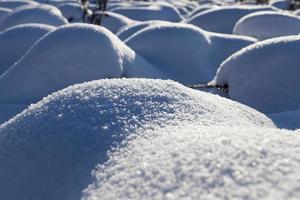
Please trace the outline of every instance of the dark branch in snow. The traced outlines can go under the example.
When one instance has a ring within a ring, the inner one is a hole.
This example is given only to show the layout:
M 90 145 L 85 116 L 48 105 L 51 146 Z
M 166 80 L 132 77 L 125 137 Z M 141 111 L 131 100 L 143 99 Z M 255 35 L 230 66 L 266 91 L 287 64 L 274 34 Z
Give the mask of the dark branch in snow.
M 216 85 L 211 85 L 207 83 L 200 83 L 202 84 L 193 85 L 189 85 L 187 86 L 193 89 L 208 89 L 215 88 L 222 91 L 227 92 L 229 91 L 229 87 L 228 84 L 222 85 L 224 86 Z

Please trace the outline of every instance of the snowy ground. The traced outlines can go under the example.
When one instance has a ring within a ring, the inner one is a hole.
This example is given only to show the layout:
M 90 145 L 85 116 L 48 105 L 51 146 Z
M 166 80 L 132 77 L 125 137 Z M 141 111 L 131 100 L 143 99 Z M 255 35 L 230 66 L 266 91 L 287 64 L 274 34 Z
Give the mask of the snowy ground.
M 272 1 L 264 5 L 256 5 L 252 2 L 236 3 L 229 1 L 205 0 L 194 1 L 182 0 L 126 1 L 110 0 L 101 26 L 83 22 L 83 8 L 79 0 L 0 0 L 0 200 L 49 200 L 184 199 L 241 199 L 245 200 L 270 199 L 300 200 L 300 102 L 299 85 L 300 19 L 298 11 L 288 11 L 289 3 L 283 0 Z M 92 13 L 97 7 L 96 1 L 90 1 L 88 13 Z

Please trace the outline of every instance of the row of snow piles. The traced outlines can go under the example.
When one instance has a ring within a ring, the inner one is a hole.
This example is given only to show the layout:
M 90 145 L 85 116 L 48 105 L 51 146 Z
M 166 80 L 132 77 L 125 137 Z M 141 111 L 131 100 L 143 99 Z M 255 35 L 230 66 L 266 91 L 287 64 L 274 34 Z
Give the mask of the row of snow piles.
M 10 20 L 14 14 L 10 14 L 2 24 L 13 24 L 12 27 L 6 29 L 0 33 L 1 48 L 6 49 L 6 54 L 1 55 L 0 77 L 0 98 L 1 121 L 3 122 L 22 110 L 30 104 L 36 102 L 46 95 L 70 85 L 81 82 L 103 78 L 133 77 L 171 79 L 187 85 L 208 82 L 213 80 L 219 67 L 232 69 L 231 77 L 240 81 L 211 82 L 217 86 L 229 86 L 229 92 L 225 96 L 253 107 L 267 114 L 298 109 L 297 98 L 278 100 L 268 108 L 266 98 L 272 99 L 282 93 L 277 93 L 275 87 L 263 87 L 269 92 L 260 94 L 260 85 L 256 80 L 262 79 L 271 86 L 274 81 L 272 70 L 276 68 L 275 74 L 282 74 L 280 70 L 285 71 L 282 67 L 292 59 L 293 65 L 289 65 L 292 72 L 298 63 L 293 58 L 294 54 L 287 51 L 285 39 L 281 39 L 283 44 L 278 51 L 281 56 L 276 56 L 275 52 L 267 49 L 263 51 L 262 55 L 252 57 L 244 56 L 246 61 L 237 61 L 237 67 L 231 67 L 233 62 L 228 62 L 229 67 L 221 63 L 233 53 L 240 55 L 245 51 L 238 51 L 251 44 L 254 52 L 263 49 L 256 39 L 248 37 L 206 31 L 190 24 L 168 22 L 159 20 L 131 23 L 122 28 L 117 34 L 124 43 L 106 29 L 90 25 L 77 24 L 60 26 L 40 21 L 51 25 L 25 24 L 28 22 L 37 23 L 36 19 L 25 22 Z M 262 34 L 253 33 L 247 35 L 260 39 L 298 33 L 294 28 L 299 21 L 298 17 L 285 14 L 280 14 L 274 11 L 259 11 L 242 17 L 235 26 L 234 31 L 246 35 L 247 26 L 256 30 L 261 30 Z M 18 7 L 11 13 L 18 13 L 33 10 L 38 10 L 54 16 L 61 16 L 60 11 L 55 6 L 34 4 Z M 253 75 L 253 79 L 248 81 L 253 83 L 250 88 L 241 77 L 252 75 L 247 70 L 251 72 L 252 60 L 259 62 L 255 67 L 270 66 L 265 73 L 260 73 L 259 76 Z M 272 31 L 274 27 L 265 32 L 264 22 L 267 22 L 274 18 L 288 29 Z M 296 85 L 296 76 L 291 76 L 295 81 L 281 83 L 282 91 L 289 91 L 290 85 Z M 231 9 L 251 11 L 265 9 L 265 7 L 245 8 L 231 6 Z M 282 62 L 276 62 L 276 66 L 269 60 L 263 61 L 266 57 L 271 59 L 275 57 L 277 59 L 282 58 Z M 273 39 L 268 42 L 271 50 L 279 39 Z M 289 41 L 297 46 L 297 37 L 293 35 Z M 215 79 L 224 79 L 224 73 L 219 72 Z M 254 89 L 258 95 L 250 95 L 249 89 Z M 234 73 L 236 68 L 243 72 Z M 20 36 L 26 33 L 26 39 Z M 244 96 L 245 92 L 249 96 Z M 17 50 L 13 47 L 18 46 Z
M 23 0 L 0 0 L 0 49 L 5 49 L 6 53 L 0 56 L 0 123 L 7 121 L 0 126 L 0 200 L 50 200 L 181 199 L 283 199 L 290 200 L 299 198 L 299 171 L 300 165 L 299 130 L 293 131 L 277 129 L 276 126 L 295 129 L 300 127 L 299 119 L 298 70 L 299 63 L 298 58 L 300 36 L 286 36 L 297 34 L 298 17 L 278 10 L 282 4 L 273 2 L 272 6 L 228 6 L 224 8 L 209 1 L 200 3 L 185 3 L 177 1 L 160 2 L 130 2 L 112 1 L 109 5 L 108 17 L 104 17 L 103 27 L 81 23 L 69 24 L 71 16 L 75 22 L 80 21 L 81 6 L 75 1 L 62 2 L 54 0 L 34 2 Z M 187 88 L 181 84 L 190 85 L 204 82 L 227 91 L 215 89 L 210 92 L 221 94 L 227 98 Z M 190 22 L 200 16 L 205 17 L 207 12 L 212 25 L 216 22 L 222 24 L 223 30 L 210 29 Z M 286 30 L 273 29 L 269 26 L 265 35 L 265 25 L 273 18 L 284 24 Z M 234 14 L 225 19 L 224 13 L 230 8 Z M 157 79 L 173 79 L 179 83 L 169 80 L 152 80 Z

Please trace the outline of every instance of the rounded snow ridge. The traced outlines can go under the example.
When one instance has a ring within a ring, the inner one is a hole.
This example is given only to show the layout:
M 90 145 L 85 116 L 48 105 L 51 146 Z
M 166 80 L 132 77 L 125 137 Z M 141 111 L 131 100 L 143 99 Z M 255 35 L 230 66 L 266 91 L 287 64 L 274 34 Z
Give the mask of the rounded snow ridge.
M 4 30 L 4 31 L 0 32 L 0 49 L 5 50 L 5 54 L 0 54 L 0 75 L 4 73 L 7 70 L 24 55 L 27 50 L 41 37 L 50 31 L 54 30 L 56 28 L 48 25 L 38 24 L 23 24 L 14 26 Z M 26 37 L 22 36 L 26 35 Z
M 29 23 L 37 23 L 46 24 L 54 26 L 60 26 L 68 23 L 66 19 L 61 14 L 60 10 L 53 6 L 49 5 L 37 4 L 39 5 L 27 5 L 19 7 L 14 10 L 5 18 L 1 24 L 0 28 L 3 29 L 16 25 L 20 24 Z
M 0 3 L 0 7 L 11 9 L 15 9 L 22 6 L 31 5 L 40 5 L 37 2 L 28 0 L 1 0 Z
M 218 71 L 214 80 L 214 83 L 219 86 L 227 85 L 229 89 L 228 93 L 231 99 L 235 100 L 259 110 L 265 113 L 273 113 L 300 109 L 300 95 L 295 93 L 300 82 L 298 76 L 299 68 L 298 55 L 300 44 L 300 36 L 288 36 L 267 40 L 253 44 L 235 53 L 222 63 Z
M 268 10 L 274 10 L 272 7 L 268 6 L 228 6 L 224 7 L 220 7 L 207 10 L 200 13 L 192 17 L 185 22 L 189 23 L 197 26 L 204 29 L 205 30 L 214 32 L 231 34 L 233 31 L 234 26 L 237 21 L 242 17 L 253 12 Z
M 59 199 L 80 199 L 81 191 L 94 181 L 91 176 L 92 170 L 98 165 L 104 163 L 107 159 L 110 151 L 125 145 L 128 140 L 138 135 L 146 136 L 144 131 L 172 125 L 180 126 L 189 123 L 206 126 L 213 124 L 232 126 L 237 125 L 255 127 L 273 127 L 272 122 L 265 116 L 252 109 L 232 101 L 210 94 L 192 90 L 172 81 L 141 79 L 111 79 L 109 80 L 99 80 L 72 86 L 57 92 L 45 98 L 37 104 L 33 105 L 10 121 L 0 127 L 0 155 L 1 161 L 10 165 L 0 165 L 0 189 L 1 197 L 5 199 L 20 199 L 25 193 L 27 198 L 48 200 Z
M 239 20 L 236 24 L 234 28 L 234 34 L 240 35 L 244 35 L 257 38 L 257 39 L 262 40 L 276 37 L 292 35 L 296 35 L 300 33 L 300 17 L 293 15 L 281 12 L 269 11 L 259 11 L 261 12 L 256 12 L 245 16 Z M 276 23 L 273 22 L 276 21 Z M 280 29 L 277 28 L 280 27 Z
M 20 60 L 4 74 L 0 78 L 0 92 L 1 94 L 0 103 L 13 103 L 26 104 L 34 102 L 46 95 L 57 90 L 73 84 L 96 79 L 120 77 L 123 73 L 123 65 L 135 56 L 134 52 L 123 43 L 112 33 L 107 29 L 94 25 L 77 23 L 62 26 L 47 34 L 38 40 L 25 55 L 21 60 Z

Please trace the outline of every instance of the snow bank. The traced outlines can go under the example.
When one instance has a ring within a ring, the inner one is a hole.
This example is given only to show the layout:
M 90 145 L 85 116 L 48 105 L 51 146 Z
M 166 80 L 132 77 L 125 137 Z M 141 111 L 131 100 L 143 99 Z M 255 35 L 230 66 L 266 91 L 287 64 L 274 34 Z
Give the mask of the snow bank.
M 299 132 L 294 132 L 272 129 L 241 127 L 235 128 L 223 126 L 206 127 L 188 126 L 170 128 L 146 132 L 147 137 L 139 137 L 129 142 L 127 146 L 111 155 L 109 161 L 104 165 L 99 166 L 94 172 L 96 183 L 87 189 L 84 200 L 104 199 L 108 200 L 119 199 L 140 199 L 149 200 L 172 199 L 237 199 L 258 200 L 280 199 L 293 200 L 300 196 L 299 187 L 300 148 L 300 137 Z
M 102 78 L 107 78 L 120 77 L 123 72 L 123 67 L 125 60 L 130 58 L 134 53 L 115 36 L 106 29 L 93 25 L 77 24 L 73 24 L 60 27 L 41 38 L 27 53 L 24 57 L 7 71 L 0 79 L 0 103 L 23 103 L 28 104 L 36 101 L 48 94 L 75 83 Z
M 300 50 L 300 36 L 289 36 L 280 38 L 266 40 L 252 45 L 234 54 L 222 63 L 214 80 L 215 84 L 221 86 L 228 85 L 230 98 L 252 107 L 265 113 L 274 113 L 300 109 L 300 95 L 297 93 L 300 82 L 298 75 L 300 73 L 299 68 L 300 63 L 298 53 Z
M 171 81 L 139 79 L 113 79 L 95 81 L 73 86 L 53 94 L 27 109 L 16 117 L 0 127 L 0 161 L 7 165 L 0 165 L 0 194 L 3 199 L 15 199 L 48 200 L 59 199 L 70 200 L 79 199 L 82 190 L 93 182 L 91 172 L 98 164 L 102 164 L 107 160 L 108 152 L 125 144 L 127 139 L 136 137 L 136 133 L 147 137 L 144 130 L 149 130 L 170 125 L 175 125 L 179 126 L 188 123 L 205 126 L 213 124 L 222 126 L 226 124 L 230 126 L 273 127 L 271 121 L 265 116 L 250 108 L 229 100 L 213 95 L 193 90 Z M 206 147 L 197 142 L 198 147 Z M 159 147 L 158 151 L 164 150 Z
M 117 34 L 118 37 L 123 41 L 127 39 L 132 35 L 142 29 L 151 25 L 166 23 L 167 23 L 166 21 L 156 20 L 150 20 L 148 21 L 142 22 L 138 22 L 131 25 L 126 26 L 120 30 Z
M 0 25 L 0 29 L 3 30 L 9 27 L 10 27 L 21 24 L 30 23 L 38 23 L 50 25 L 55 26 L 60 26 L 65 24 L 69 22 L 63 17 L 61 13 L 56 7 L 48 5 L 30 5 L 28 6 L 23 6 L 19 7 L 9 14 Z
M 80 22 L 82 21 L 82 17 L 83 13 L 82 6 L 78 3 L 72 3 L 68 2 L 70 3 L 62 3 L 57 6 L 57 7 L 62 13 L 65 18 L 68 19 L 69 22 Z
M 292 35 L 296 35 L 300 33 L 300 17 L 295 16 L 290 14 L 281 13 L 272 11 L 263 11 L 261 12 L 257 12 L 247 15 L 239 20 L 236 24 L 234 28 L 234 34 L 241 35 L 250 36 L 262 40 L 275 37 Z
M 3 19 L 4 20 L 7 15 L 13 10 L 6 8 L 4 8 L 0 7 L 0 25 Z
M 4 8 L 13 9 L 14 9 L 21 6 L 29 5 L 34 6 L 32 5 L 37 5 L 39 4 L 34 1 L 26 0 L 1 0 L 0 3 L 0 7 Z
M 233 31 L 234 26 L 239 19 L 244 16 L 251 13 L 259 11 L 274 10 L 274 8 L 267 6 L 230 6 L 226 7 L 223 7 L 211 9 L 208 10 L 200 13 L 192 17 L 186 21 L 187 23 L 195 25 L 199 27 L 208 31 L 216 32 L 221 33 L 226 33 L 231 34 Z
M 0 77 L 0 104 L 22 104 L 27 105 L 35 102 L 39 100 L 50 93 L 76 83 L 104 78 L 116 78 L 128 74 L 137 77 L 145 77 L 149 73 L 153 73 L 152 66 L 139 56 L 116 37 L 116 36 L 106 29 L 95 25 L 81 24 L 73 24 L 60 27 L 41 38 L 34 45 L 22 58 Z M 0 115 L 6 114 L 0 110 Z
M 202 12 L 210 9 L 217 8 L 218 6 L 206 4 L 204 5 L 198 6 L 196 9 L 191 12 L 189 16 L 190 18 Z
M 107 15 L 102 17 L 102 19 L 101 26 L 102 26 L 108 29 L 114 33 L 117 33 L 122 28 L 131 24 L 135 23 L 137 21 L 132 20 L 127 17 L 120 14 L 115 13 L 111 12 L 106 12 Z
M 169 22 L 149 26 L 139 31 L 127 39 L 125 43 L 158 69 L 163 72 L 159 78 L 170 79 L 186 84 L 198 84 L 211 80 L 214 76 L 220 63 L 226 58 L 234 52 L 254 42 L 254 40 L 247 38 L 243 38 L 236 36 L 229 36 L 221 34 L 215 34 L 206 32 L 192 25 L 177 23 L 170 23 Z M 226 45 L 226 49 L 219 47 L 225 44 Z M 154 74 L 149 78 L 157 78 Z
M 41 37 L 50 31 L 55 27 L 46 25 L 38 24 L 26 24 L 24 25 L 18 25 L 8 29 L 0 33 L 0 48 L 3 52 L 0 55 L 0 75 L 2 74 L 10 67 L 21 58 L 30 47 Z
M 178 22 L 182 20 L 182 18 L 178 10 L 173 6 L 167 3 L 160 2 L 158 3 L 152 3 L 151 5 L 147 6 L 141 6 L 133 7 L 135 6 L 129 7 L 120 7 L 112 9 L 110 10 L 113 12 L 121 14 L 135 20 L 141 21 L 154 20 L 162 20 L 174 22 Z

